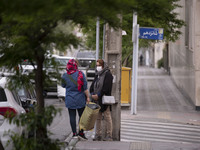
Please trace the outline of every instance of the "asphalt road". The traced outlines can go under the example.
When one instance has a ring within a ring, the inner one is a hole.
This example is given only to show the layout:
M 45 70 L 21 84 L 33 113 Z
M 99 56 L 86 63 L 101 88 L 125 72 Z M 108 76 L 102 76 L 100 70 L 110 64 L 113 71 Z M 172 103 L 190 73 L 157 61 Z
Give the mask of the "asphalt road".
M 59 101 L 57 97 L 55 96 L 56 92 L 53 96 L 53 93 L 49 93 L 52 94 L 48 96 L 45 100 L 45 104 L 46 106 L 51 105 L 55 106 L 56 108 L 60 108 L 62 112 L 57 114 L 49 128 L 48 127 L 49 131 L 53 134 L 50 137 L 53 139 L 59 139 L 60 141 L 64 141 L 66 138 L 71 132 L 70 133 L 71 129 L 69 122 L 68 110 L 67 109 L 63 101 Z

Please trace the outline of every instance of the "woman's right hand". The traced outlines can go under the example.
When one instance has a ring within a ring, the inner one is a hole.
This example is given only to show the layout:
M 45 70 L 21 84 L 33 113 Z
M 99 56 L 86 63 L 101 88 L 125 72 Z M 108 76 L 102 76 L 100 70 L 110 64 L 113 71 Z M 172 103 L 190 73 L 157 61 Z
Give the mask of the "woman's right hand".
M 92 95 L 92 99 L 96 100 L 97 102 L 98 98 L 98 95 L 96 94 L 94 95 Z

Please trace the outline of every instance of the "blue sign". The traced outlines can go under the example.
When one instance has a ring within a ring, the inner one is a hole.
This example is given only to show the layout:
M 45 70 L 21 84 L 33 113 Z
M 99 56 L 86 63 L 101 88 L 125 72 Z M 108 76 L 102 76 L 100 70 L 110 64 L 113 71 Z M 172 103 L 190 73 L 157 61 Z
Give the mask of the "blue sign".
M 142 39 L 148 39 L 159 40 L 163 40 L 163 32 L 164 32 L 163 28 L 150 28 L 140 27 L 139 31 L 140 33 L 140 34 L 139 38 Z

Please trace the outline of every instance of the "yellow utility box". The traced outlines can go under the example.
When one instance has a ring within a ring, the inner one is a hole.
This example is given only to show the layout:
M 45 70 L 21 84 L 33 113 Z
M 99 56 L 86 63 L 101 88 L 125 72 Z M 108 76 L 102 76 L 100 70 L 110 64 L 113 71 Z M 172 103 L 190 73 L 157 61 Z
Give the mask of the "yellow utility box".
M 121 78 L 121 104 L 130 104 L 131 102 L 131 68 L 126 67 L 122 67 Z

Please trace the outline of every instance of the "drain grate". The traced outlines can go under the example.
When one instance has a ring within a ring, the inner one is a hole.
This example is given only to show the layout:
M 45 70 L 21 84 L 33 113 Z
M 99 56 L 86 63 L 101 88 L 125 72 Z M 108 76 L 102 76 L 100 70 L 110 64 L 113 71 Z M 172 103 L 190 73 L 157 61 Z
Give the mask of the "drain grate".
M 152 147 L 151 143 L 149 142 L 132 142 L 130 145 L 130 146 L 129 150 L 153 150 Z

